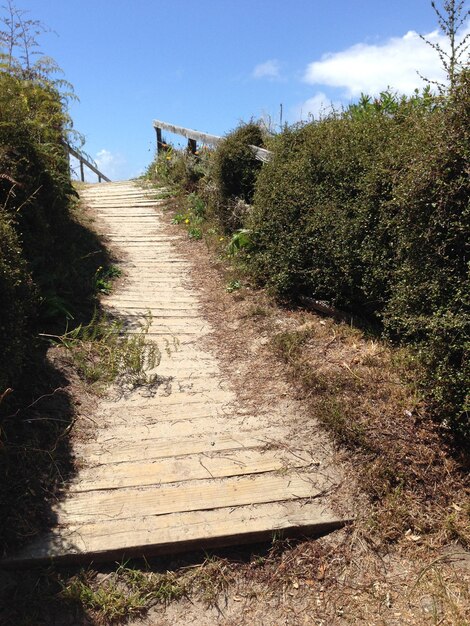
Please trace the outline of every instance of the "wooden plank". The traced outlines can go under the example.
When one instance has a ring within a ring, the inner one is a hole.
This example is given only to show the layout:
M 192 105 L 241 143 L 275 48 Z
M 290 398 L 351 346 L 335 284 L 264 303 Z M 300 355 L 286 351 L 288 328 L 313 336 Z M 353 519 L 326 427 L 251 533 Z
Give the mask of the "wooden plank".
M 322 475 L 312 477 L 307 474 L 291 473 L 285 475 L 273 473 L 259 475 L 190 481 L 157 486 L 76 493 L 73 497 L 55 506 L 54 510 L 61 524 L 81 524 L 95 521 L 100 518 L 120 520 L 157 515 L 240 506 L 305 498 L 315 498 L 322 494 L 329 485 Z
M 191 394 L 187 392 L 174 391 L 167 395 L 162 397 L 158 397 L 158 408 L 164 411 L 169 408 L 178 410 L 183 409 L 192 410 L 197 406 L 222 406 L 227 404 L 227 398 L 235 397 L 225 391 L 221 391 L 219 387 L 218 389 L 212 392 L 206 392 L 203 394 Z M 149 406 L 148 402 L 144 404 L 141 397 L 133 401 L 128 401 L 122 404 L 113 401 L 103 402 L 101 406 L 106 407 L 110 410 L 115 411 L 122 411 L 124 406 L 130 409 L 144 410 Z M 154 408 L 149 409 L 154 411 Z
M 196 417 L 184 417 L 162 420 L 158 419 L 158 409 L 156 406 L 156 415 L 154 419 L 146 423 L 138 422 L 136 417 L 126 425 L 119 421 L 114 424 L 112 429 L 104 429 L 95 437 L 94 444 L 106 446 L 110 444 L 135 440 L 140 442 L 144 445 L 151 441 L 160 441 L 164 438 L 167 439 L 179 437 L 186 438 L 192 436 L 206 437 L 227 432 L 228 426 L 239 434 L 245 434 L 251 431 L 259 430 L 262 422 L 258 416 L 244 416 L 239 419 L 234 419 L 225 415 L 218 416 L 214 414 Z
M 153 127 L 157 129 L 161 129 L 171 133 L 180 135 L 188 139 L 192 139 L 202 143 L 217 146 L 223 139 L 222 137 L 175 125 L 158 120 L 153 120 Z
M 70 486 L 67 493 L 76 493 L 85 491 L 123 488 L 164 484 L 192 480 L 238 476 L 284 470 L 288 468 L 304 468 L 318 463 L 307 453 L 295 453 L 278 449 L 270 450 L 249 449 L 251 450 L 239 450 L 228 453 L 216 453 L 167 458 L 152 462 L 109 464 L 81 471 L 80 476 Z
M 277 428 L 270 431 L 262 428 L 261 432 L 237 435 L 227 434 L 220 434 L 216 437 L 194 437 L 169 439 L 165 441 L 135 442 L 111 442 L 107 448 L 95 443 L 84 444 L 80 449 L 80 454 L 89 466 L 113 462 L 141 461 L 176 456 L 182 456 L 217 451 L 267 447 L 274 444 L 285 435 L 285 431 L 280 432 Z
M 171 124 L 158 120 L 154 120 L 153 125 L 156 130 L 162 129 L 173 134 L 177 134 L 183 136 L 189 140 L 211 145 L 216 146 L 223 142 L 225 138 L 220 136 L 213 135 L 187 128 Z M 272 152 L 254 145 L 250 145 L 256 158 L 264 162 L 268 162 L 272 156 Z
M 172 514 L 161 516 L 152 516 L 127 520 L 101 520 L 90 523 L 61 527 L 36 541 L 16 555 L 2 561 L 3 566 L 17 567 L 39 563 L 53 559 L 66 562 L 116 559 L 180 552 L 190 550 L 267 540 L 275 535 L 284 537 L 322 533 L 343 526 L 348 520 L 331 512 L 321 498 L 312 502 L 303 500 L 253 505 L 249 506 Z

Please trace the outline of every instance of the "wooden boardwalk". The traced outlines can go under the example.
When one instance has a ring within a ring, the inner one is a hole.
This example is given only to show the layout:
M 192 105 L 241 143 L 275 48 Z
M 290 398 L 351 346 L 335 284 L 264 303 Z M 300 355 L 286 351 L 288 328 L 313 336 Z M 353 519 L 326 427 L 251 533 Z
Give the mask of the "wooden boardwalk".
M 198 296 L 190 281 L 191 265 L 178 251 L 179 229 L 169 232 L 163 224 L 161 202 L 131 182 L 86 186 L 80 194 L 99 219 L 99 226 L 123 255 L 124 284 L 105 300 L 106 306 L 126 319 L 130 329 L 135 329 L 149 311 L 153 315 L 148 337 L 156 341 L 163 355 L 158 370 L 160 383 L 154 390 L 142 389 L 101 401 L 93 420 L 97 425 L 93 440 L 75 444 L 80 470 L 67 489 L 63 500 L 55 506 L 56 524 L 49 534 L 36 540 L 10 559 L 17 564 L 53 558 L 66 561 L 116 558 L 145 555 L 264 539 L 276 533 L 320 532 L 340 526 L 344 520 L 329 509 L 328 494 L 339 480 L 333 471 L 327 471 L 311 448 L 290 447 L 289 425 L 267 414 L 249 414 L 241 410 L 229 381 L 222 379 L 216 355 L 204 348 L 204 338 L 212 329 L 201 313 Z

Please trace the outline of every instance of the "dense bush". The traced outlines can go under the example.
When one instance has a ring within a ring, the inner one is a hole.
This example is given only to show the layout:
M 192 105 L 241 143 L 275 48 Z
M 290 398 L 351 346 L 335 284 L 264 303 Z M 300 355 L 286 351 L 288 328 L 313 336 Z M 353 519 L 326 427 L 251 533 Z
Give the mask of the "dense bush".
M 375 321 L 389 338 L 412 346 L 419 359 L 423 387 L 431 409 L 459 438 L 470 438 L 468 383 L 470 377 L 468 353 L 470 332 L 468 304 L 469 282 L 468 235 L 470 224 L 469 194 L 470 190 L 470 73 L 464 70 L 448 96 L 433 97 L 428 89 L 407 99 L 385 91 L 375 100 L 365 97 L 342 113 L 335 113 L 318 122 L 286 128 L 270 141 L 273 159 L 261 168 L 248 145 L 262 145 L 262 132 L 256 124 L 248 124 L 231 133 L 203 165 L 197 190 L 227 233 L 241 228 L 247 243 L 240 254 L 252 276 L 280 297 L 294 299 L 303 294 L 325 300 Z
M 34 300 L 34 290 L 26 267 L 26 263 L 21 255 L 21 249 L 15 232 L 5 211 L 0 208 L 0 293 L 1 297 L 0 318 L 0 353 L 2 357 L 2 365 L 0 369 L 0 395 L 5 390 L 14 378 L 19 374 L 26 355 L 26 348 L 28 341 L 28 319 L 32 309 Z
M 396 234 L 395 253 L 397 260 L 389 299 L 384 310 L 385 327 L 392 335 L 416 344 L 425 369 L 425 384 L 435 412 L 458 433 L 470 437 L 470 399 L 469 395 L 470 365 L 469 353 L 470 343 L 470 260 L 469 255 L 470 209 L 470 71 L 462 75 L 445 108 L 436 110 L 415 128 L 412 150 L 402 155 L 398 152 L 402 166 L 399 176 L 395 176 L 393 205 L 394 215 L 391 227 Z
M 468 311 L 468 251 L 464 248 L 469 230 L 469 122 L 470 82 L 468 73 L 463 73 L 456 91 L 445 101 L 434 100 L 429 96 L 398 99 L 385 94 L 375 104 L 366 100 L 340 115 L 333 115 L 319 122 L 284 130 L 273 143 L 274 157 L 258 176 L 253 210 L 247 226 L 253 231 L 249 266 L 254 275 L 279 295 L 289 297 L 305 294 L 372 316 L 381 321 L 388 335 L 415 345 L 425 368 L 425 388 L 438 413 L 458 435 L 469 435 L 468 408 L 468 361 L 465 356 L 470 334 Z
M 2 70 L 0 65 L 0 328 L 0 354 L 5 357 L 2 364 L 0 378 L 0 396 L 5 386 L 16 384 L 24 355 L 33 349 L 32 337 L 38 320 L 44 325 L 59 322 L 54 331 L 61 332 L 61 328 L 72 315 L 79 321 L 80 313 L 94 295 L 92 279 L 99 264 L 103 264 L 102 247 L 94 235 L 75 220 L 73 210 L 75 193 L 71 184 L 68 155 L 65 145 L 69 120 L 64 107 L 64 100 L 55 83 L 39 74 L 26 73 L 17 67 Z
M 209 177 L 215 184 L 216 193 L 209 197 L 209 202 L 224 228 L 229 232 L 241 228 L 244 216 L 238 209 L 239 207 L 252 202 L 258 173 L 261 168 L 261 162 L 256 159 L 250 146 L 263 147 L 264 143 L 261 128 L 253 122 L 248 124 L 243 124 L 227 135 L 224 141 L 220 144 L 215 152 Z

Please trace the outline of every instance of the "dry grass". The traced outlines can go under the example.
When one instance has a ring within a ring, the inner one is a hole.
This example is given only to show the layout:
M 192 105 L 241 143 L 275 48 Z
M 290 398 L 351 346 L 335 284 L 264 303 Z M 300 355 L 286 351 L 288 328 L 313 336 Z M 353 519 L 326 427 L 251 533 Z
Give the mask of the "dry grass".
M 339 444 L 349 451 L 350 460 L 357 468 L 357 482 L 374 506 L 367 530 L 376 543 L 396 541 L 409 532 L 433 542 L 443 543 L 457 539 L 467 548 L 470 544 L 470 526 L 468 502 L 468 487 L 463 456 L 456 455 L 437 428 L 427 417 L 414 383 L 414 362 L 409 354 L 367 337 L 360 331 L 346 325 L 312 316 L 311 321 L 299 325 L 299 318 L 287 329 L 274 335 L 271 342 L 276 353 L 288 366 L 289 376 L 308 404 L 311 414 L 325 426 Z

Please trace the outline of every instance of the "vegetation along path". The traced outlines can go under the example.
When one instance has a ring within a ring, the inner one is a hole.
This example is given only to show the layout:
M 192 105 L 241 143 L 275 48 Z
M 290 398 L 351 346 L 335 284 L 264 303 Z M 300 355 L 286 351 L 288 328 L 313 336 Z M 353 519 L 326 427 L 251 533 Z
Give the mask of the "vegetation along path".
M 155 341 L 162 355 L 153 384 L 130 390 L 116 387 L 100 404 L 92 419 L 96 426 L 91 439 L 75 443 L 79 471 L 55 508 L 56 520 L 51 531 L 15 556 L 15 561 L 35 561 L 53 557 L 60 560 L 134 556 L 255 540 L 271 536 L 275 532 L 320 532 L 341 526 L 345 516 L 333 511 L 334 495 L 342 479 L 327 441 L 301 438 L 302 415 L 296 415 L 293 407 L 279 398 L 261 396 L 248 406 L 237 394 L 236 386 L 220 368 L 216 351 L 210 341 L 211 325 L 203 316 L 197 289 L 191 278 L 191 263 L 178 249 L 180 234 L 165 223 L 162 202 L 132 182 L 85 186 L 80 195 L 97 219 L 98 227 L 118 252 L 124 279 L 104 304 L 134 333 L 148 320 L 148 339 Z

